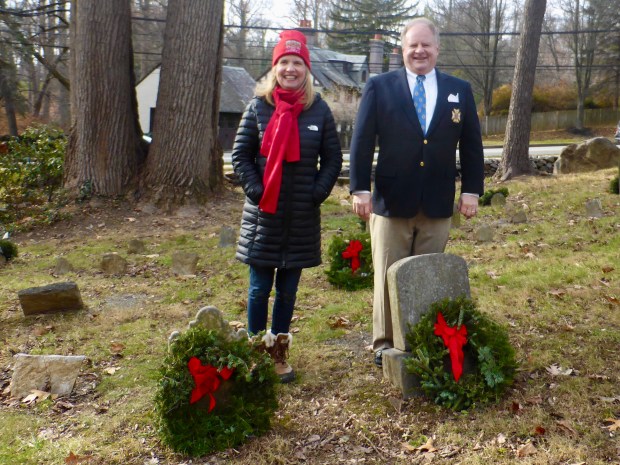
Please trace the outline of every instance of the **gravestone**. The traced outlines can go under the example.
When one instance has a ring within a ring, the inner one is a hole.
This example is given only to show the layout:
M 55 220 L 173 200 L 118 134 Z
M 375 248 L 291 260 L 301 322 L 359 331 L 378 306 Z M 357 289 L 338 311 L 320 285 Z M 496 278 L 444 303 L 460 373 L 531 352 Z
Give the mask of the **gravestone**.
M 219 247 L 223 248 L 233 246 L 236 244 L 236 233 L 234 229 L 229 226 L 223 226 L 220 231 L 220 236 Z
M 40 287 L 29 288 L 18 292 L 18 296 L 23 312 L 25 316 L 36 314 L 78 310 L 84 307 L 77 284 L 73 282 L 63 282 Z
M 40 390 L 61 396 L 69 395 L 72 391 L 81 366 L 86 356 L 34 355 L 20 354 L 14 355 L 14 370 L 10 385 L 11 397 L 22 398 L 30 394 L 30 390 Z
M 415 393 L 416 380 L 414 376 L 407 371 L 404 362 L 407 357 L 411 355 L 411 348 L 406 338 L 410 326 L 415 325 L 428 310 L 433 303 L 447 298 L 454 299 L 463 296 L 470 298 L 470 290 L 467 265 L 464 259 L 456 255 L 437 253 L 404 258 L 394 263 L 388 270 L 387 275 L 390 304 L 392 311 L 392 320 L 394 348 L 383 351 L 383 374 L 393 385 L 400 389 L 404 397 L 409 397 Z
M 54 269 L 54 274 L 57 275 L 63 275 L 74 271 L 74 267 L 73 266 L 67 259 L 63 257 L 59 257 L 58 259 L 57 257 L 56 263 Z
M 234 328 L 224 318 L 222 313 L 214 306 L 201 307 L 197 313 L 195 319 L 190 321 L 188 325 L 188 328 L 199 326 L 203 327 L 209 330 L 213 330 L 219 333 L 229 340 L 235 340 L 248 339 L 248 332 L 243 328 Z M 179 337 L 181 333 L 178 331 L 173 331 L 168 338 L 169 345 L 174 343 L 175 339 Z
M 506 198 L 503 193 L 499 192 L 497 192 L 491 197 L 491 201 L 490 202 L 491 206 L 502 206 L 506 204 Z
M 143 241 L 138 239 L 133 239 L 129 241 L 128 248 L 128 254 L 141 254 L 145 253 L 146 249 L 145 245 Z
M 175 275 L 184 276 L 192 276 L 196 274 L 197 265 L 198 261 L 198 256 L 196 253 L 180 251 L 175 251 L 172 256 L 172 270 Z
M 122 257 L 116 253 L 106 253 L 102 258 L 101 262 L 100 267 L 104 274 L 111 275 L 122 275 L 126 273 L 128 264 L 126 260 Z
M 527 216 L 525 211 L 521 209 L 517 210 L 508 211 L 509 219 L 510 223 L 516 224 L 520 224 L 527 223 Z
M 587 200 L 585 206 L 586 212 L 586 216 L 590 218 L 600 218 L 604 216 L 601 202 L 599 198 Z
M 493 229 L 490 225 L 486 224 L 481 224 L 474 234 L 474 237 L 477 242 L 488 242 L 492 241 L 493 237 Z

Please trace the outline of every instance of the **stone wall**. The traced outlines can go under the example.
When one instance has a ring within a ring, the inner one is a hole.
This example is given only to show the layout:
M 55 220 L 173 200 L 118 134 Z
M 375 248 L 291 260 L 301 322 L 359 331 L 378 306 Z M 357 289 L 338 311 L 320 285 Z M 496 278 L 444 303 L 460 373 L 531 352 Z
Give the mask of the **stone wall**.
M 549 175 L 553 174 L 554 164 L 558 157 L 556 156 L 547 156 L 545 157 L 540 157 L 530 158 L 533 167 L 536 173 L 543 175 Z M 485 158 L 485 176 L 488 177 L 493 176 L 497 170 L 500 162 L 500 158 Z M 460 178 L 460 163 L 457 163 L 457 170 Z

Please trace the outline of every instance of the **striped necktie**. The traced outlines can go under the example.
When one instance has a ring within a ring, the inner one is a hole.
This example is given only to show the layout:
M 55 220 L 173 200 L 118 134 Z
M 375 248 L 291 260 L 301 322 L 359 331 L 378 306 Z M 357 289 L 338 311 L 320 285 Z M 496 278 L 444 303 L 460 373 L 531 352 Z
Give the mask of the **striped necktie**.
M 413 100 L 421 127 L 424 134 L 426 133 L 426 99 L 424 87 L 423 83 L 425 79 L 425 75 L 421 75 L 416 77 L 416 84 L 413 91 Z

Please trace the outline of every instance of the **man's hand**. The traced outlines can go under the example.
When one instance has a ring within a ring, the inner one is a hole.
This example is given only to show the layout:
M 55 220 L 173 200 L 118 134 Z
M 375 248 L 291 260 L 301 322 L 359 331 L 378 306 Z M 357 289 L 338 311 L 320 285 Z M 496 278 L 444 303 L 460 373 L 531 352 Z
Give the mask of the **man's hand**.
M 474 195 L 464 195 L 462 194 L 459 199 L 458 206 L 458 211 L 462 214 L 468 219 L 473 217 L 476 215 L 478 206 L 478 197 Z
M 353 193 L 353 211 L 364 221 L 368 221 L 369 217 L 372 212 L 371 193 Z

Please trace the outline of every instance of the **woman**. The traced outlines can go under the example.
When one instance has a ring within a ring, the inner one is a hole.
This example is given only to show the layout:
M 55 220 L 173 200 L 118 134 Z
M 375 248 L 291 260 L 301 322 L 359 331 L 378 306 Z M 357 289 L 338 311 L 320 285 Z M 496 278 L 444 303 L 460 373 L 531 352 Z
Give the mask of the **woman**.
M 256 95 L 248 105 L 240 123 L 233 148 L 232 163 L 246 193 L 236 258 L 249 265 L 248 330 L 253 335 L 266 330 L 268 314 L 268 299 L 275 280 L 275 299 L 272 312 L 272 325 L 263 338 L 267 350 L 274 359 L 276 370 L 282 382 L 291 382 L 295 376 L 293 369 L 285 360 L 293 339 L 289 330 L 302 269 L 321 264 L 320 234 L 320 205 L 329 195 L 339 175 L 342 163 L 342 155 L 334 120 L 328 105 L 313 90 L 310 59 L 305 37 L 300 31 L 288 30 L 280 33 L 280 40 L 273 50 L 272 69 L 262 85 L 257 86 Z

